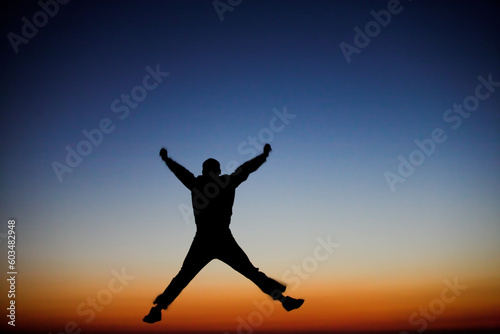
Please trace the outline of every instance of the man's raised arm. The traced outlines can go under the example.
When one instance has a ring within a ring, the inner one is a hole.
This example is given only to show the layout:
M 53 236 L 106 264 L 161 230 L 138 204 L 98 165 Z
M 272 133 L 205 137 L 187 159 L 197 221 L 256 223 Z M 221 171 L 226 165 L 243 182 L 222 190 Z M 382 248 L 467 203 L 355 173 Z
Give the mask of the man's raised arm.
M 195 179 L 194 175 L 185 168 L 170 158 L 168 157 L 168 153 L 166 149 L 162 147 L 159 154 L 168 167 L 181 182 L 190 190 L 194 187 Z
M 244 163 L 239 167 L 231 175 L 231 180 L 235 187 L 239 186 L 243 182 L 248 178 L 249 174 L 257 170 L 266 160 L 272 147 L 268 144 L 266 144 L 263 149 L 263 153 Z

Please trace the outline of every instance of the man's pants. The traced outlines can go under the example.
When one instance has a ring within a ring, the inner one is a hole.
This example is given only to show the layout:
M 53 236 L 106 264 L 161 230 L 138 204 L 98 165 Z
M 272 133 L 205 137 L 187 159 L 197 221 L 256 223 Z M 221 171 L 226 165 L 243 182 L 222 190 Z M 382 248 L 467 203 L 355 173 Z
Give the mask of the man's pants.
M 161 307 L 162 309 L 166 309 L 197 274 L 206 265 L 213 259 L 218 259 L 224 262 L 256 284 L 262 291 L 275 299 L 277 299 L 285 289 L 285 286 L 270 278 L 253 266 L 248 257 L 236 242 L 229 230 L 221 235 L 205 235 L 202 233 L 197 233 L 180 270 L 162 294 L 157 297 L 154 303 Z

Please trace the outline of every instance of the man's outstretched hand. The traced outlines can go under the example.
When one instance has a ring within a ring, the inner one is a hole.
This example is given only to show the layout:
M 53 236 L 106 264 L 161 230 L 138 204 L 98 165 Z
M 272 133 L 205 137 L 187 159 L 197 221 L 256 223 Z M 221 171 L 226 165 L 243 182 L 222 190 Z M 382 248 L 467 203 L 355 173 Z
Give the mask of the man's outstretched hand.
M 168 158 L 168 153 L 166 149 L 164 148 L 162 148 L 159 153 L 160 157 L 161 155 L 162 160 L 166 161 Z
M 264 148 L 263 149 L 264 154 L 267 156 L 268 156 L 270 151 L 272 150 L 270 144 L 265 144 Z
M 168 153 L 166 149 L 164 148 L 162 148 L 159 153 L 160 157 L 161 155 L 162 160 L 166 161 L 168 158 Z M 269 153 L 272 149 L 270 145 L 271 144 L 265 144 L 264 148 L 263 149 L 264 154 L 267 156 L 269 155 Z

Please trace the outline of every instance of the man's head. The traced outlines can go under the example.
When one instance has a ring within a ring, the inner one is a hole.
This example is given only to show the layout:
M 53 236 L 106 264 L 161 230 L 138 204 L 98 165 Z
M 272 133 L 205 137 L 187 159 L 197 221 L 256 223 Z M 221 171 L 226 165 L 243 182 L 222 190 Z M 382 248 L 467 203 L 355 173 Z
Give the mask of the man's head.
M 221 172 L 220 165 L 218 161 L 212 158 L 209 158 L 203 163 L 202 168 L 203 166 L 202 175 L 207 176 L 209 176 L 211 172 L 218 176 Z

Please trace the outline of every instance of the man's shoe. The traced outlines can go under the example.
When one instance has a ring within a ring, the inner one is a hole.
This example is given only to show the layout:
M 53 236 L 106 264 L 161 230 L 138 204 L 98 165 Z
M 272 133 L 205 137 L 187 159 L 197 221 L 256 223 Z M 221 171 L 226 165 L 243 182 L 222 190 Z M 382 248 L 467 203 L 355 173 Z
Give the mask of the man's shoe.
M 152 307 L 148 315 L 146 315 L 143 319 L 144 322 L 149 323 L 153 323 L 157 322 L 161 320 L 161 308 L 158 306 L 154 306 L 156 307 Z
M 299 308 L 304 302 L 304 300 L 302 299 L 296 299 L 287 296 L 283 302 L 282 303 L 282 304 L 286 311 L 290 311 Z

